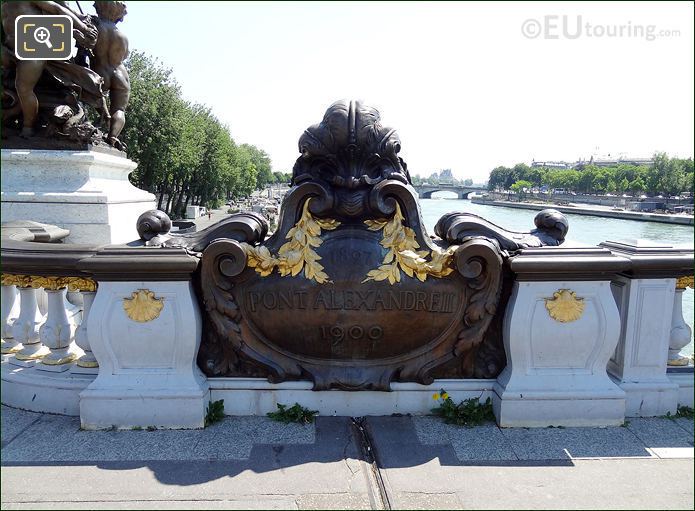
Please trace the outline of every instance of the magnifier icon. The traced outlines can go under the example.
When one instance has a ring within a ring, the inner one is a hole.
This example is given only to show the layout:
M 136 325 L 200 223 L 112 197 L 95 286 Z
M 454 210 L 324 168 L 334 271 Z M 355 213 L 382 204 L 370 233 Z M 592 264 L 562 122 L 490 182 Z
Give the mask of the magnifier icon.
M 34 38 L 37 42 L 41 44 L 45 44 L 50 50 L 52 47 L 50 40 L 50 33 L 48 29 L 44 27 L 40 27 L 35 30 L 34 34 Z

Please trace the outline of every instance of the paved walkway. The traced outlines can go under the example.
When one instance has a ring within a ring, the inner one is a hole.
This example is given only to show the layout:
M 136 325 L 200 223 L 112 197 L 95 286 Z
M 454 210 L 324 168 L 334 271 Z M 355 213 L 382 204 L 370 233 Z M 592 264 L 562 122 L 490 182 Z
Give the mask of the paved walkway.
M 625 427 L 589 428 L 501 429 L 491 424 L 468 429 L 446 425 L 436 418 L 399 416 L 356 419 L 341 417 L 320 417 L 311 425 L 280 424 L 263 417 L 229 417 L 205 429 L 194 431 L 80 431 L 78 418 L 26 412 L 2 406 L 2 509 L 422 509 L 694 509 L 693 421 L 688 419 L 631 419 Z
M 226 218 L 230 215 L 226 212 L 230 209 L 228 206 L 224 206 L 223 208 L 211 210 L 211 214 L 210 219 L 207 214 L 193 220 L 196 225 L 198 231 L 200 231 Z

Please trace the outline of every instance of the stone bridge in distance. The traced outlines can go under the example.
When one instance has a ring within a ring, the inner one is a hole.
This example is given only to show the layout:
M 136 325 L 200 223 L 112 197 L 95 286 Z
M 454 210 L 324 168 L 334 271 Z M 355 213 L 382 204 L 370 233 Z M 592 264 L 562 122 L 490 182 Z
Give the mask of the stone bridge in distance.
M 456 193 L 458 199 L 467 199 L 471 193 L 476 193 L 474 192 L 482 193 L 487 191 L 487 188 L 483 187 L 470 186 L 447 184 L 432 185 L 428 184 L 418 185 L 414 186 L 420 198 L 431 198 L 432 194 L 439 191 L 446 191 Z

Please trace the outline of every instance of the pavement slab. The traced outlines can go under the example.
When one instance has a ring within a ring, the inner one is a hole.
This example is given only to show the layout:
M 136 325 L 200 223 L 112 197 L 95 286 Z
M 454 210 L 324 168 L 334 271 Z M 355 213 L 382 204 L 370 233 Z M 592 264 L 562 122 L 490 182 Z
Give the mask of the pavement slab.
M 451 445 L 459 461 L 489 461 L 514 460 L 518 459 L 511 446 L 498 427 L 493 424 L 489 424 L 472 427 L 465 427 L 445 423 L 438 417 L 425 416 L 412 418 L 418 440 L 424 445 Z
M 200 500 L 199 508 L 262 509 L 371 508 L 376 501 L 369 477 L 369 467 L 362 459 L 350 418 L 319 417 L 314 425 L 280 424 L 263 417 L 229 417 L 203 430 L 109 431 L 80 431 L 77 418 L 43 415 L 2 449 L 2 490 L 3 508 L 35 508 L 58 509 L 78 504 L 82 508 L 96 507 L 126 509 L 143 508 L 171 508 L 166 503 L 187 508 L 189 502 Z
M 693 444 L 693 435 L 687 431 L 674 420 L 661 418 L 633 418 L 628 421 L 627 428 L 637 436 L 648 448 L 655 455 L 661 458 L 693 458 L 694 451 Z
M 557 460 L 583 458 L 648 457 L 652 455 L 641 440 L 625 427 L 587 428 L 573 428 L 503 428 L 501 431 L 520 460 Z
M 42 417 L 42 414 L 21 410 L 2 405 L 0 410 L 1 424 L 1 442 L 3 447 L 23 431 Z
M 79 418 L 54 415 L 33 414 L 39 418 L 26 426 L 21 436 L 7 443 L 3 450 L 3 461 L 59 461 L 76 462 L 154 460 L 243 460 L 249 458 L 254 445 L 286 445 L 315 443 L 315 425 L 281 424 L 264 417 L 231 417 L 202 430 L 120 430 L 90 431 L 80 430 Z M 17 420 L 13 419 L 12 423 L 22 424 Z
M 350 417 L 320 417 L 311 425 L 281 424 L 262 417 L 229 417 L 202 430 L 108 431 L 80 431 L 78 418 L 28 412 L 2 407 L 3 446 L 0 488 L 3 509 L 384 509 L 387 505 L 395 509 L 593 509 L 693 509 L 693 481 L 692 436 L 685 422 L 675 418 L 631 419 L 626 428 L 498 428 L 494 423 L 470 428 L 448 425 L 434 417 L 368 417 L 357 424 L 364 426 L 365 438 Z M 689 449 L 668 457 L 658 449 Z
M 683 417 L 678 417 L 672 419 L 675 423 L 685 430 L 690 433 L 691 440 L 695 434 L 695 419 L 691 418 Z
M 236 499 L 232 500 L 227 499 L 223 500 L 152 500 L 130 501 L 87 501 L 79 502 L 69 501 L 8 503 L 7 505 L 3 505 L 3 509 L 14 510 L 47 510 L 80 509 L 90 510 L 99 509 L 138 510 L 148 509 L 159 510 L 187 510 L 191 509 L 234 510 L 290 510 L 299 509 L 294 499 Z

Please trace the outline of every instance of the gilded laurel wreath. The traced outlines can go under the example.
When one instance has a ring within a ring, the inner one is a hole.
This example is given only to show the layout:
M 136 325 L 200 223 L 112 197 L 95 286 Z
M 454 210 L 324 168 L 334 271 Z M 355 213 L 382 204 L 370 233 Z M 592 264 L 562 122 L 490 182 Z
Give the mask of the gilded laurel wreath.
M 585 305 L 583 298 L 577 298 L 576 293 L 566 289 L 561 289 L 553 294 L 553 298 L 546 298 L 544 302 L 550 316 L 557 321 L 562 322 L 571 322 L 580 318 L 584 311 Z
M 131 298 L 123 298 L 123 307 L 128 317 L 132 320 L 138 322 L 147 322 L 156 319 L 159 315 L 164 305 L 163 302 L 164 298 L 155 298 L 155 293 L 147 289 L 139 289 L 131 294 Z
M 415 277 L 424 282 L 428 275 L 433 277 L 440 278 L 450 274 L 453 270 L 451 263 L 452 254 L 458 246 L 452 246 L 445 250 L 436 249 L 431 252 L 419 250 L 420 246 L 416 239 L 414 230 L 403 224 L 404 219 L 399 205 L 397 204 L 393 219 L 364 220 L 369 230 L 376 231 L 383 230 L 383 238 L 380 243 L 387 251 L 382 263 L 377 269 L 371 270 L 362 282 L 388 280 L 392 285 L 401 280 L 401 270 L 409 277 Z
M 315 280 L 319 285 L 330 281 L 328 275 L 323 271 L 324 267 L 318 262 L 322 259 L 313 249 L 320 246 L 323 242 L 320 237 L 322 230 L 335 230 L 341 223 L 335 220 L 314 218 L 309 211 L 310 198 L 304 204 L 302 214 L 298 222 L 288 232 L 286 237 L 289 241 L 281 246 L 277 256 L 273 256 L 267 248 L 263 246 L 254 247 L 246 243 L 241 244 L 247 255 L 247 265 L 252 268 L 263 277 L 270 275 L 276 267 L 281 276 L 295 276 L 304 270 L 304 277 L 309 280 Z

